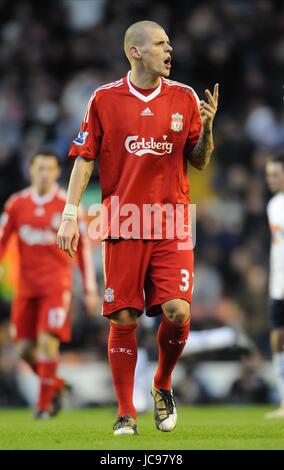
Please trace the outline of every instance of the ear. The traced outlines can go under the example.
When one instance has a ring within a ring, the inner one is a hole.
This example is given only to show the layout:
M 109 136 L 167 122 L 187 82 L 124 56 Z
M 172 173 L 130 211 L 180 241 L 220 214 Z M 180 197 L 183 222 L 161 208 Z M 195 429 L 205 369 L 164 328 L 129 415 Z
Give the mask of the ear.
M 129 50 L 131 57 L 135 58 L 136 59 L 140 59 L 141 57 L 141 55 L 137 47 L 135 46 L 131 46 Z

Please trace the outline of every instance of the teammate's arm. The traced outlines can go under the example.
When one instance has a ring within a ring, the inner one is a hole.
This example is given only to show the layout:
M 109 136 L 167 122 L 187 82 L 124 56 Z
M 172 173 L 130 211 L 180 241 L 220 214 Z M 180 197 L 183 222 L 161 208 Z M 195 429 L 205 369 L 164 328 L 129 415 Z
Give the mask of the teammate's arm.
M 204 169 L 208 166 L 212 152 L 214 148 L 212 128 L 214 119 L 217 109 L 218 105 L 219 85 L 215 84 L 214 88 L 214 92 L 213 97 L 209 90 L 205 90 L 208 100 L 208 104 L 204 101 L 200 101 L 200 114 L 202 122 L 202 129 L 198 140 L 196 144 L 189 157 L 191 165 L 200 170 Z
M 15 224 L 14 205 L 14 201 L 9 199 L 6 204 L 3 212 L 0 218 L 0 262 L 4 255 L 6 247 L 9 241 L 11 236 L 16 230 Z
M 72 258 L 77 248 L 80 234 L 77 221 L 78 207 L 82 196 L 88 184 L 94 168 L 94 160 L 78 156 L 75 161 L 69 182 L 66 205 L 62 217 L 62 221 L 57 236 L 57 243 L 59 248 L 67 252 Z
M 89 315 L 95 314 L 98 309 L 99 305 L 99 300 L 97 288 L 96 277 L 96 273 L 92 253 L 92 248 L 90 239 L 87 233 L 87 227 L 86 223 L 83 218 L 84 214 L 80 212 L 79 217 L 79 224 L 80 236 L 78 244 L 77 255 L 78 264 L 81 272 L 83 284 L 84 294 L 84 298 L 86 309 Z

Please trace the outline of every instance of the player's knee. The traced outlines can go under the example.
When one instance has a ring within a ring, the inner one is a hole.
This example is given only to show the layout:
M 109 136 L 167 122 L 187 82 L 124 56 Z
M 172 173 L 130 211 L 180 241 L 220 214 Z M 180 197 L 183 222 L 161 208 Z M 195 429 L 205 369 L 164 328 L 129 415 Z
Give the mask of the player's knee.
M 271 333 L 271 346 L 272 350 L 274 353 L 279 352 L 283 352 L 284 346 L 284 328 L 276 327 L 278 328 L 274 328 Z
M 38 341 L 38 352 L 40 356 L 48 359 L 56 359 L 58 355 L 59 347 L 59 342 L 58 338 L 54 336 L 47 333 L 43 333 L 39 336 Z
M 172 315 L 173 316 L 169 319 L 174 322 L 173 323 L 178 324 L 180 324 L 178 325 L 186 323 L 189 320 L 190 316 L 189 311 L 188 312 L 184 310 L 178 310 Z
M 138 313 L 135 309 L 124 309 L 114 313 L 111 317 L 111 320 L 115 323 L 121 324 L 122 325 L 135 324 L 137 323 Z
M 167 318 L 171 321 L 176 324 L 183 324 L 187 322 L 190 318 L 190 305 L 187 301 L 180 299 L 176 299 L 178 300 L 173 300 L 165 303 L 162 307 L 163 307 L 163 311 Z
M 17 354 L 18 352 L 19 357 L 32 366 L 34 365 L 35 359 L 35 345 L 29 342 L 18 342 L 16 346 Z

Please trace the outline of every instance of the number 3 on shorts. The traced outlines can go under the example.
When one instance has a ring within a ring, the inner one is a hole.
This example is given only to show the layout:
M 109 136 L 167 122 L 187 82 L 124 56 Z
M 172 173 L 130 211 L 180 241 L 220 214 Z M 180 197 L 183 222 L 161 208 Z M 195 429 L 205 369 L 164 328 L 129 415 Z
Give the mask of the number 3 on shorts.
M 190 274 L 188 270 L 186 269 L 181 269 L 180 274 L 181 272 L 181 284 L 179 284 L 180 291 L 182 292 L 186 292 L 189 290 L 190 284 Z M 192 283 L 192 292 L 193 290 L 193 281 Z M 193 275 L 192 276 L 193 278 Z

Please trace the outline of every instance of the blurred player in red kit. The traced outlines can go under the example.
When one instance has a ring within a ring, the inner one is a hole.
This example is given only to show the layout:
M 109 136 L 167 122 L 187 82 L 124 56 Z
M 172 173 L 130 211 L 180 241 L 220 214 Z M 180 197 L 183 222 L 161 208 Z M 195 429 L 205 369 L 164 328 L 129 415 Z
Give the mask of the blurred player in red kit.
M 37 419 L 46 419 L 57 414 L 61 406 L 61 397 L 66 385 L 63 380 L 56 375 L 60 342 L 69 342 L 71 333 L 71 324 L 70 311 L 72 276 L 72 261 L 66 254 L 59 250 L 56 244 L 56 233 L 60 224 L 62 211 L 66 201 L 66 195 L 56 182 L 60 174 L 60 160 L 52 151 L 38 151 L 31 159 L 29 168 L 32 185 L 26 189 L 11 196 L 6 205 L 1 217 L 0 232 L 0 261 L 11 235 L 16 234 L 20 261 L 18 292 L 12 306 L 11 332 L 19 355 L 29 364 L 40 379 L 39 396 L 35 414 Z M 97 290 L 89 239 L 86 232 L 85 222 L 80 218 L 79 223 L 81 236 L 78 248 L 78 262 L 83 278 L 86 307 L 90 314 L 94 312 L 98 305 Z
M 157 429 L 166 432 L 175 428 L 177 419 L 176 405 L 171 385 L 171 376 L 189 335 L 190 306 L 193 287 L 193 248 L 179 249 L 178 238 L 179 225 L 175 226 L 171 236 L 167 236 L 167 221 L 164 217 L 169 207 L 173 208 L 171 214 L 177 217 L 178 208 L 189 209 L 189 186 L 187 174 L 188 163 L 201 170 L 207 168 L 213 148 L 212 125 L 217 108 L 219 84 L 215 85 L 213 95 L 206 89 L 208 102 L 200 101 L 192 88 L 168 79 L 170 73 L 172 48 L 167 35 L 162 27 L 151 21 L 143 21 L 131 25 L 125 33 L 124 49 L 132 70 L 121 79 L 100 87 L 93 93 L 86 110 L 78 137 L 72 143 L 69 154 L 75 161 L 70 180 L 66 205 L 58 235 L 59 247 L 72 255 L 76 249 L 78 240 L 77 209 L 80 199 L 94 168 L 94 160 L 98 161 L 103 206 L 109 214 L 103 243 L 105 276 L 105 291 L 103 313 L 110 321 L 108 348 L 109 360 L 119 407 L 117 420 L 114 426 L 114 435 L 137 434 L 136 411 L 133 405 L 133 383 L 137 356 L 136 329 L 139 316 L 143 313 L 145 305 L 147 315 L 163 314 L 158 333 L 158 367 L 154 378 L 151 392 L 154 400 L 154 414 Z M 148 226 L 144 219 L 150 206 L 161 207 L 164 211 L 159 229 Z M 130 237 L 127 225 L 129 210 L 134 215 L 130 225 L 135 226 Z M 119 212 L 112 213 L 113 202 L 119 200 Z M 118 214 L 119 232 L 113 230 Z M 190 223 L 185 219 L 185 227 Z

